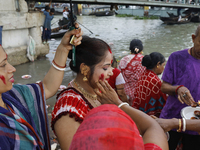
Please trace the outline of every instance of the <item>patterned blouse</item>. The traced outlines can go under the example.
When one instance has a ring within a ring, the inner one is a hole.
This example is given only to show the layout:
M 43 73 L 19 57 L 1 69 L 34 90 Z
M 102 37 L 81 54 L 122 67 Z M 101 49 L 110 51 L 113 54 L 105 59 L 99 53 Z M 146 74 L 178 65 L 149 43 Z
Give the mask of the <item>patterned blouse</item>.
M 85 117 L 86 115 L 93 107 L 85 97 L 79 91 L 72 87 L 68 87 L 68 88 L 62 91 L 57 96 L 57 101 L 54 107 L 54 109 L 52 113 L 52 121 L 51 125 L 53 130 L 54 130 L 54 125 L 56 121 L 64 115 L 70 114 L 68 115 L 71 117 L 75 117 L 75 120 L 80 122 L 81 123 Z
M 133 102 L 133 107 L 142 111 L 149 115 L 156 115 L 158 118 L 166 102 L 167 97 L 166 94 L 162 93 L 161 88 L 161 81 L 159 78 L 153 71 L 146 69 L 142 76 L 141 77 L 138 81 L 136 90 L 135 91 L 135 98 Z
M 126 82 L 124 86 L 125 92 L 129 97 L 129 101 L 132 105 L 132 103 L 135 97 L 134 96 L 135 88 L 138 80 L 146 68 L 147 67 L 142 66 L 141 61 L 144 56 L 143 55 L 139 53 L 140 54 L 134 54 L 128 55 L 122 58 L 119 64 L 119 69 L 121 72 L 124 78 L 125 82 Z

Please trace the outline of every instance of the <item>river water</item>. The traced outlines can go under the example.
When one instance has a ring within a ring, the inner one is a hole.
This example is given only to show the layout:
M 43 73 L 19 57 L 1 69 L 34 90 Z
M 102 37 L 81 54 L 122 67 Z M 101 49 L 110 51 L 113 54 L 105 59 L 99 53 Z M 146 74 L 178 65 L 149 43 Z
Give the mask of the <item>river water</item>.
M 110 16 L 106 17 L 86 16 L 77 16 L 79 22 L 89 29 L 94 34 L 92 34 L 86 29 L 80 25 L 85 35 L 102 39 L 108 43 L 111 47 L 115 57 L 119 60 L 124 56 L 130 53 L 129 48 L 129 44 L 131 40 L 135 38 L 140 39 L 143 43 L 144 47 L 143 54 L 148 54 L 155 51 L 162 53 L 167 59 L 172 52 L 186 48 L 192 47 L 192 41 L 191 36 L 195 31 L 199 23 L 192 23 L 177 25 L 164 25 L 160 19 L 152 20 L 134 20 L 133 17 L 122 17 Z M 42 80 L 45 75 L 50 67 L 57 47 L 59 44 L 61 39 L 51 39 L 49 42 L 50 49 L 49 54 L 47 54 L 45 58 L 40 58 L 36 61 L 23 64 L 16 66 L 17 71 L 14 73 L 15 83 L 25 84 L 30 83 L 34 83 L 37 81 Z M 74 78 L 74 74 L 72 72 L 69 67 L 67 67 L 62 84 L 67 86 L 70 81 Z M 51 106 L 48 108 L 49 114 L 49 118 L 53 107 L 55 103 L 55 96 L 47 100 L 47 104 Z M 27 74 L 33 76 L 29 79 L 22 79 L 21 76 Z M 61 16 L 56 16 L 52 21 L 52 23 L 56 22 L 63 17 Z M 51 27 L 57 27 L 56 23 Z

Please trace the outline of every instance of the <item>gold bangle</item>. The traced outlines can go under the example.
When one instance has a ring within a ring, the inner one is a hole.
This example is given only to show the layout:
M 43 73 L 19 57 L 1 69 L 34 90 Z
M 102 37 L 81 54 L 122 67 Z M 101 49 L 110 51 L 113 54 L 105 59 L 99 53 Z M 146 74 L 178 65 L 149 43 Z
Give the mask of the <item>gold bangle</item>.
M 178 127 L 177 132 L 181 132 L 181 125 L 182 127 L 181 123 L 181 119 L 179 119 L 179 129 Z

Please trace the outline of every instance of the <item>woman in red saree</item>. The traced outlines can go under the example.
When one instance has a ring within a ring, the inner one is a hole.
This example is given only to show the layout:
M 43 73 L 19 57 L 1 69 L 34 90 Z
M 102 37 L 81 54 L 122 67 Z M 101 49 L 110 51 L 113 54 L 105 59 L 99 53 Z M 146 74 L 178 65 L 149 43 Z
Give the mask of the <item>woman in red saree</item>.
M 144 56 L 142 54 L 143 46 L 142 42 L 138 39 L 133 39 L 130 44 L 130 48 L 129 48 L 131 52 L 131 55 L 128 55 L 122 58 L 119 64 L 119 69 L 121 72 L 123 76 L 126 83 L 124 85 L 125 93 L 128 95 L 129 99 L 129 103 L 131 106 L 134 99 L 134 93 L 137 82 L 143 72 L 144 72 L 145 69 L 146 68 L 141 65 L 141 61 Z
M 146 69 L 138 81 L 137 86 L 135 90 L 135 98 L 133 102 L 133 107 L 142 111 L 149 115 L 154 115 L 158 117 L 159 117 L 160 113 L 166 102 L 167 97 L 166 94 L 162 93 L 161 88 L 161 81 L 158 76 L 159 75 L 163 72 L 165 64 L 165 59 L 163 55 L 157 52 L 154 52 L 149 55 L 145 55 L 143 59 L 142 60 L 142 65 L 146 67 Z

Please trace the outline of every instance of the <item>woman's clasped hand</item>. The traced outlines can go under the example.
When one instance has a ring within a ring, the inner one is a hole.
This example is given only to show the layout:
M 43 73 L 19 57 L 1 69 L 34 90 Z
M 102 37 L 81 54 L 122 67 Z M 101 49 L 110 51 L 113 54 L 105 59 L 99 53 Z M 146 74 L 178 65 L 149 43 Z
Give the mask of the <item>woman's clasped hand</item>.
M 122 103 L 122 102 L 119 98 L 117 94 L 114 89 L 110 86 L 106 80 L 105 81 L 99 80 L 100 81 L 96 82 L 98 89 L 93 90 L 95 91 L 95 92 L 98 96 L 98 100 L 99 100 L 101 104 L 114 104 L 118 106 L 118 105 Z

